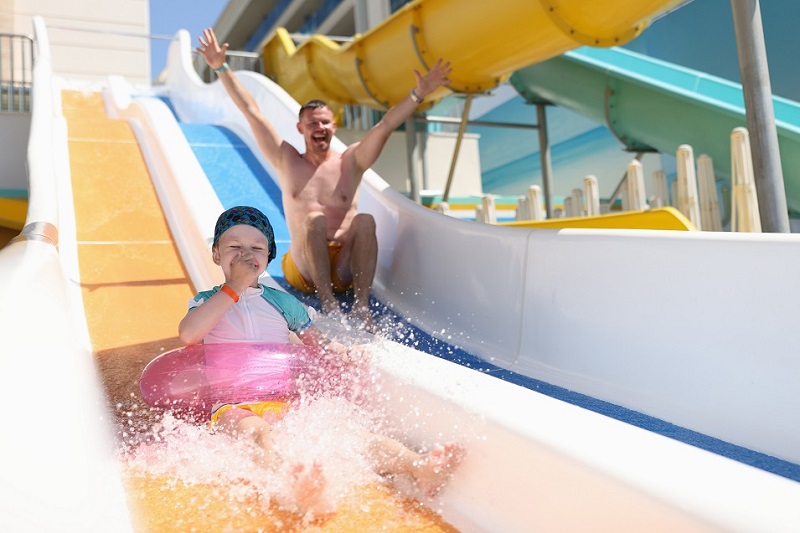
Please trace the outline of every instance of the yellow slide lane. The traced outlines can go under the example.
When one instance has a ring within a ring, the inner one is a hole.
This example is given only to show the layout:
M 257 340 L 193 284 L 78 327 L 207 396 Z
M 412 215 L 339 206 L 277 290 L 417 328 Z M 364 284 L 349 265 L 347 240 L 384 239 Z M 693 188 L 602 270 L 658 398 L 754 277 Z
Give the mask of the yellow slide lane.
M 194 294 L 178 255 L 136 139 L 127 123 L 107 119 L 99 92 L 88 96 L 66 90 L 63 94 L 63 111 L 68 122 L 70 166 L 75 206 L 76 232 L 82 291 L 91 341 L 96 352 L 176 337 L 178 323 L 186 311 L 186 303 Z
M 453 63 L 451 91 L 470 93 L 489 91 L 516 70 L 545 60 L 582 45 L 611 46 L 624 44 L 641 33 L 653 18 L 683 4 L 687 0 L 492 0 L 417 0 L 406 5 L 381 24 L 342 46 L 317 34 L 297 47 L 284 29 L 279 29 L 265 45 L 263 52 L 265 72 L 301 103 L 316 98 L 324 99 L 336 109 L 346 104 L 361 104 L 384 109 L 406 97 L 414 82 L 413 70 L 424 71 L 440 57 Z M 429 104 L 447 94 L 446 88 L 428 97 Z
M 81 287 L 90 338 L 112 413 L 129 434 L 148 430 L 153 422 L 138 392 L 138 379 L 145 364 L 160 352 L 179 346 L 176 327 L 185 313 L 187 303 L 194 293 L 167 225 L 138 144 L 127 122 L 107 119 L 99 93 L 62 92 L 63 111 L 67 124 Z M 241 485 L 186 484 L 169 476 L 155 476 L 130 468 L 126 473 L 126 484 L 136 532 L 215 531 L 257 532 L 311 531 L 320 532 L 381 531 L 445 533 L 455 531 L 434 512 L 410 500 L 404 500 L 384 486 L 366 486 L 352 492 L 340 502 L 339 511 L 327 520 L 310 524 L 263 501 L 256 487 Z

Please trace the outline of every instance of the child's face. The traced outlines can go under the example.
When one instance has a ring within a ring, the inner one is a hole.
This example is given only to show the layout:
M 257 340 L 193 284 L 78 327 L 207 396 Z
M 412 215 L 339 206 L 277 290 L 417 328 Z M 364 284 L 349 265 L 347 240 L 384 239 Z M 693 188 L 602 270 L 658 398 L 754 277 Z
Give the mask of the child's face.
M 213 261 L 222 268 L 226 280 L 231 280 L 232 273 L 242 275 L 242 269 L 254 274 L 255 280 L 250 283 L 252 285 L 257 284 L 257 279 L 267 268 L 269 253 L 269 243 L 266 237 L 260 230 L 248 225 L 235 225 L 224 232 L 220 237 L 216 247 L 212 252 Z

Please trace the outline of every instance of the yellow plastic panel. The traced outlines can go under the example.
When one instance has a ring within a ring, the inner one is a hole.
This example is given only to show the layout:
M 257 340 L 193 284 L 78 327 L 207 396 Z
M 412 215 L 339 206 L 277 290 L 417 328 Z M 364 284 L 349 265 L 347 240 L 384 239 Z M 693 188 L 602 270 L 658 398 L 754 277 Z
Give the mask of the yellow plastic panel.
M 645 211 L 627 212 L 588 217 L 560 218 L 541 221 L 525 221 L 501 223 L 497 225 L 520 227 L 556 229 L 565 228 L 623 229 L 673 230 L 680 231 L 697 231 L 696 227 L 677 209 L 669 207 Z
M 0 198 L 0 227 L 15 230 L 21 230 L 24 226 L 27 214 L 27 209 L 28 203 L 26 199 L 14 198 Z

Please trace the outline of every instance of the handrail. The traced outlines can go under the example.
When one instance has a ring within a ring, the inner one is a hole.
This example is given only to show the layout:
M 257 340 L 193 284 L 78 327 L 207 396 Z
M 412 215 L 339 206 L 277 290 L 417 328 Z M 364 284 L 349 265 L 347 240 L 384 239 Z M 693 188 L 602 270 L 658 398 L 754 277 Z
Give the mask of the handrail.
M 245 70 L 263 74 L 264 70 L 261 54 L 254 52 L 231 50 L 226 50 L 226 60 L 232 70 Z M 192 63 L 195 70 L 203 81 L 207 83 L 213 82 L 216 77 L 201 56 L 195 52 L 192 52 Z
M 31 90 L 33 82 L 34 42 L 33 36 L 0 32 L 0 112 L 14 112 L 29 113 L 31 109 Z

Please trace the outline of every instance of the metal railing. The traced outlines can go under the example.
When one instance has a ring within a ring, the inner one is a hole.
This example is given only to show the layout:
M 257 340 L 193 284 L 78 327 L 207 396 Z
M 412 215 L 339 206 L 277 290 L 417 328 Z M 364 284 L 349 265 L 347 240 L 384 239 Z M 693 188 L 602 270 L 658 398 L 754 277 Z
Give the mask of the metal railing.
M 8 112 L 29 113 L 31 109 L 31 98 L 32 76 L 34 57 L 34 39 L 27 35 L 0 33 L 0 112 Z
M 254 52 L 236 51 L 228 50 L 226 60 L 229 66 L 233 70 L 245 70 L 255 72 L 262 74 L 264 73 L 262 58 L 260 54 Z M 193 54 L 193 63 L 195 70 L 198 74 L 205 82 L 209 83 L 217 77 L 208 66 L 203 58 L 195 52 Z

